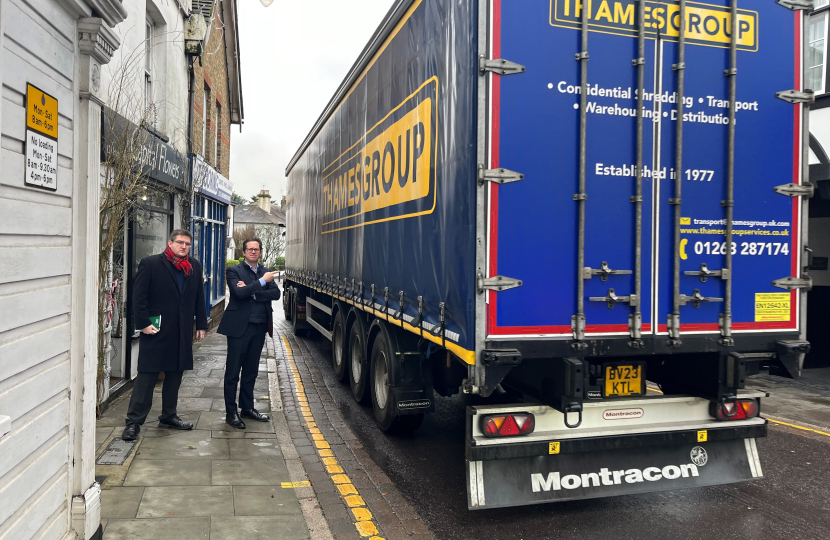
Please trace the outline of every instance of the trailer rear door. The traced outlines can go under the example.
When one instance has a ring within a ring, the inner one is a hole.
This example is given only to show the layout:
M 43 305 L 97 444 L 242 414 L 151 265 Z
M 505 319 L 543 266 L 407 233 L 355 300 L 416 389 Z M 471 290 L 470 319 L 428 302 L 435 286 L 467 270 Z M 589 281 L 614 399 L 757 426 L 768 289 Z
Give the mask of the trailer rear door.
M 513 2 L 491 1 L 489 49 L 481 54 L 522 64 L 526 71 L 509 75 L 489 74 L 488 166 L 522 173 L 524 180 L 489 187 L 488 274 L 523 280 L 520 287 L 488 294 L 487 335 L 491 339 L 525 336 L 569 336 L 579 332 L 579 313 L 584 313 L 584 335 L 626 335 L 637 325 L 643 336 L 665 333 L 677 299 L 681 333 L 797 330 L 799 294 L 772 285 L 772 281 L 799 275 L 801 198 L 775 193 L 776 186 L 801 183 L 802 106 L 775 97 L 777 92 L 801 89 L 801 48 L 803 16 L 772 1 L 739 1 L 735 61 L 731 57 L 732 0 L 686 1 L 685 69 L 679 69 L 679 1 L 644 2 L 642 19 L 637 0 L 588 1 L 587 49 L 583 48 L 582 3 L 571 0 Z M 733 197 L 728 193 L 730 142 L 730 78 L 736 82 Z M 683 76 L 682 155 L 678 156 L 679 78 Z M 732 264 L 727 265 L 727 220 L 730 203 L 733 209 Z M 638 219 L 637 160 L 642 161 L 642 216 Z M 643 90 L 642 139 L 638 135 L 638 94 Z M 580 189 L 580 156 L 584 151 L 584 190 Z M 584 239 L 580 242 L 580 205 L 584 205 Z M 732 324 L 719 325 L 723 313 L 731 311 Z M 583 100 L 582 68 L 587 64 L 587 83 Z M 639 37 L 641 23 L 645 36 L 642 56 Z M 678 161 L 681 193 L 675 190 Z M 732 282 L 731 303 L 727 292 L 727 280 Z M 584 248 L 583 262 L 579 263 L 580 243 Z M 641 255 L 637 254 L 638 221 Z M 640 326 L 632 315 L 640 312 Z

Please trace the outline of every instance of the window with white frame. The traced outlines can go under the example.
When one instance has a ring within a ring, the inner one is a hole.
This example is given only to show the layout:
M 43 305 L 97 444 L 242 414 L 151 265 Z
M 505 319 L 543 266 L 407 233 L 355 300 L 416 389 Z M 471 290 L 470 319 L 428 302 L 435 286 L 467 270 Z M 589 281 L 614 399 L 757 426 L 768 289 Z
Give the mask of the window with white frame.
M 825 90 L 827 26 L 827 12 L 811 17 L 808 28 L 808 46 L 806 62 L 806 87 L 813 90 L 817 94 L 823 94 Z
M 145 73 L 144 94 L 145 113 L 148 117 L 147 120 L 151 122 L 155 120 L 150 115 L 152 114 L 150 110 L 153 104 L 153 81 L 154 77 L 153 46 L 154 24 L 151 18 L 147 17 L 145 23 L 145 58 L 144 69 Z
M 814 4 L 813 9 L 815 10 L 830 5 L 830 0 L 814 0 Z

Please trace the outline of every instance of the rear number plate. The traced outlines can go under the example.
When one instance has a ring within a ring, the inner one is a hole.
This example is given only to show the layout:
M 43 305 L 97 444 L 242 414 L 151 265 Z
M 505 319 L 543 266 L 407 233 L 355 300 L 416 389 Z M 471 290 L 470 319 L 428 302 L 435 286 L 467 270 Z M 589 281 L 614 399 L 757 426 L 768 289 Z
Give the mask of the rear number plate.
M 645 381 L 644 374 L 644 365 L 640 364 L 624 365 L 605 365 L 605 378 L 604 393 L 605 397 L 620 397 L 642 395 Z

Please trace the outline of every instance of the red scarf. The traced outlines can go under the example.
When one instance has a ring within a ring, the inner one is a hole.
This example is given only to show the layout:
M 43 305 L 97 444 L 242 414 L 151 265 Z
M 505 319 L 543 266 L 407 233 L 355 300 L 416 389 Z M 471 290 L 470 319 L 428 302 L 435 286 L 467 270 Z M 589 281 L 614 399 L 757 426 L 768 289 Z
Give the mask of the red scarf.
M 176 269 L 184 272 L 185 276 L 189 276 L 192 270 L 192 266 L 187 257 L 182 258 L 178 258 L 173 252 L 168 245 L 164 253 L 168 261 L 170 261 Z

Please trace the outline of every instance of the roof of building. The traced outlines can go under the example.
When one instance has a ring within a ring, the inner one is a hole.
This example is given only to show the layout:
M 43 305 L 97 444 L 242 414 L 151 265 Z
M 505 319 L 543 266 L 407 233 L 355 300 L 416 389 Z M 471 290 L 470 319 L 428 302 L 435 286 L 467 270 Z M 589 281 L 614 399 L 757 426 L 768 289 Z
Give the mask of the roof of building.
M 280 220 L 278 216 L 266 212 L 258 206 L 253 204 L 235 206 L 234 213 L 234 223 L 239 224 L 284 225 L 285 223 L 284 217 Z
M 285 224 L 286 222 L 286 217 L 285 213 L 282 212 L 279 206 L 273 205 L 271 207 L 271 214 L 277 218 L 280 222 L 280 223 Z

